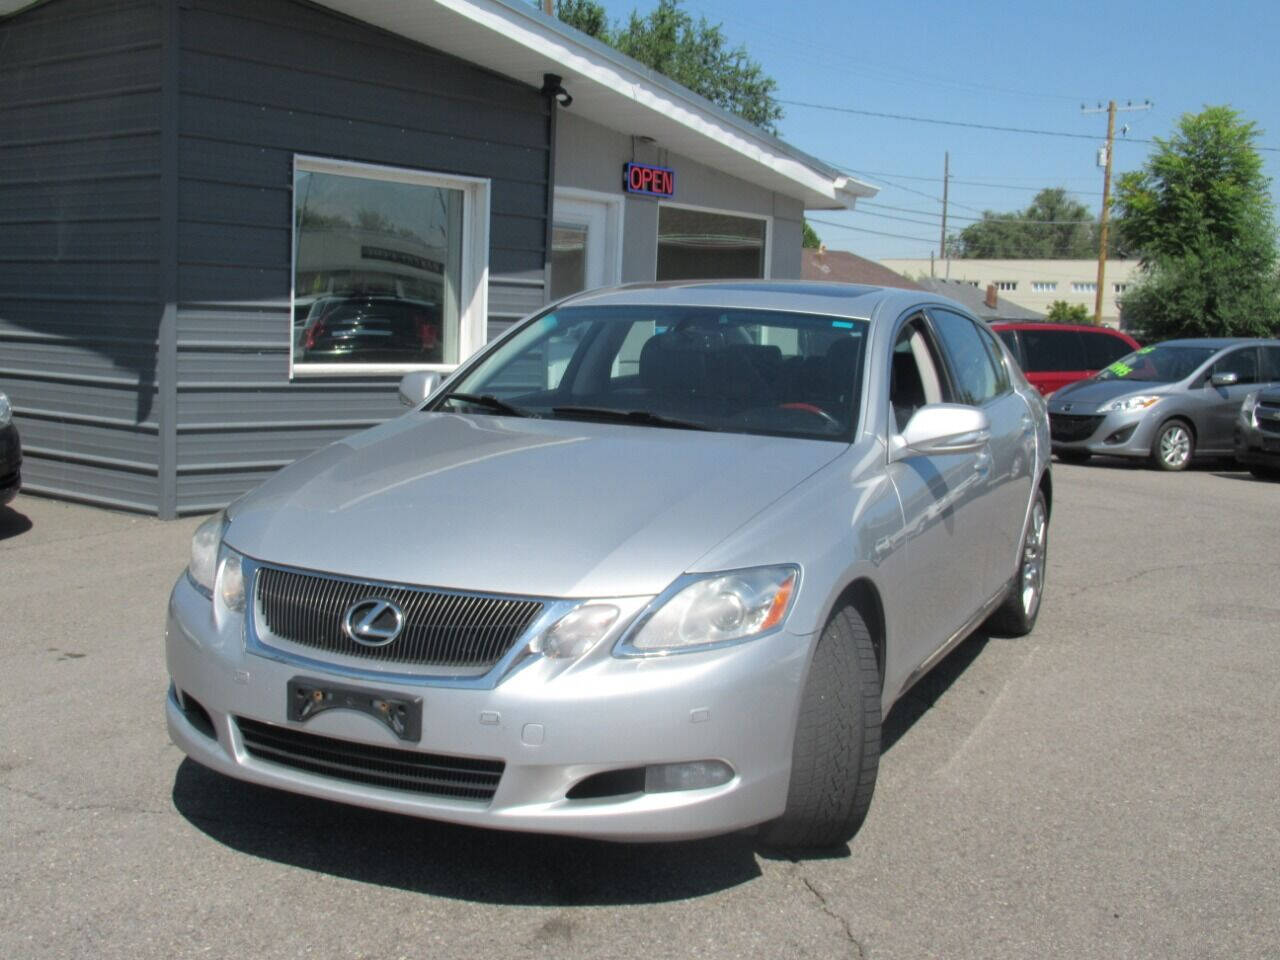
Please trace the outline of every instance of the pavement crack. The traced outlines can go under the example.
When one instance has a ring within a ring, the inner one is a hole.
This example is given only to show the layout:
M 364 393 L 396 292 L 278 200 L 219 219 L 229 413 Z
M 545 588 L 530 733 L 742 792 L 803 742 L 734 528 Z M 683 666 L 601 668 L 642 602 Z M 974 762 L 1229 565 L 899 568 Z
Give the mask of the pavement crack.
M 6 784 L 0 784 L 0 789 L 17 796 L 23 797 L 50 809 L 62 812 L 81 812 L 104 811 L 126 814 L 139 814 L 162 815 L 167 811 L 137 806 L 107 803 L 61 803 L 35 791 L 26 790 Z
M 1151 576 L 1176 572 L 1217 567 L 1243 566 L 1253 568 L 1260 566 L 1280 566 L 1280 564 L 1249 562 L 1233 559 L 1207 561 L 1196 561 L 1169 565 L 1142 570 L 1124 577 L 1086 584 L 1056 596 L 1055 600 L 1070 600 L 1097 589 L 1127 586 Z
M 853 949 L 853 956 L 861 960 L 865 960 L 866 954 L 862 944 L 854 935 L 850 922 L 832 908 L 826 897 L 810 879 L 804 875 L 799 863 L 793 861 L 797 874 L 804 885 L 817 901 L 822 912 L 839 924 L 846 940 Z

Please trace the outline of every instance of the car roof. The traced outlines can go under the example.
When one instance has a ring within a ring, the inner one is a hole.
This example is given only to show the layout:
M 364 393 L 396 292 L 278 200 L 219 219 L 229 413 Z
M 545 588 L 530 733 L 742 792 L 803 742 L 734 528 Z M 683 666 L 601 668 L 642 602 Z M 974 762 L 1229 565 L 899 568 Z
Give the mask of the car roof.
M 1043 321 L 990 321 L 991 329 L 1000 330 L 1054 330 L 1077 331 L 1092 333 L 1099 333 L 1124 339 L 1132 339 L 1129 335 L 1113 328 L 1091 324 L 1062 323 Z
M 704 280 L 633 284 L 588 291 L 561 301 L 565 306 L 594 305 L 653 305 L 698 306 L 773 310 L 845 317 L 852 319 L 870 320 L 884 309 L 896 316 L 895 308 L 905 309 L 930 304 L 948 307 L 969 313 L 961 304 L 938 295 L 923 291 L 834 282 L 787 280 Z
M 1155 345 L 1164 346 L 1202 347 L 1217 349 L 1222 349 L 1227 347 L 1251 343 L 1258 344 L 1277 343 L 1275 339 L 1261 338 L 1233 338 L 1219 337 L 1217 338 L 1182 338 L 1162 341 Z

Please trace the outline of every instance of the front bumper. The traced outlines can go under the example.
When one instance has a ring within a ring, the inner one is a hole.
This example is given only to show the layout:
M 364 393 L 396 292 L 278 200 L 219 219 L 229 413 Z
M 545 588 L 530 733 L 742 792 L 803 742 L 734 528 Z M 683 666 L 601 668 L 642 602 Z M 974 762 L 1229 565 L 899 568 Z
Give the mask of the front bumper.
M 1161 403 L 1157 403 L 1143 410 L 1113 412 L 1104 414 L 1074 410 L 1070 413 L 1056 412 L 1050 407 L 1051 450 L 1140 458 L 1148 457 L 1159 420 Z
M 787 795 L 794 728 L 813 637 L 782 632 L 724 649 L 658 658 L 624 659 L 595 655 L 569 667 L 533 656 L 493 686 L 476 688 L 413 682 L 399 674 L 375 681 L 353 680 L 348 673 L 323 673 L 285 658 L 260 656 L 245 649 L 243 621 L 216 623 L 212 603 L 183 576 L 171 593 L 166 634 L 167 662 L 172 685 L 165 707 L 171 739 L 191 758 L 212 769 L 251 782 L 376 809 L 477 826 L 628 841 L 685 839 L 724 833 L 772 819 L 783 812 Z M 250 754 L 237 717 L 366 746 L 496 761 L 506 764 L 491 800 L 471 800 L 421 794 L 300 771 Z M 329 710 L 299 724 L 286 718 L 286 691 L 289 681 L 300 676 L 422 699 L 421 740 L 407 744 L 372 717 L 350 710 Z M 722 760 L 734 770 L 732 779 L 720 786 L 669 792 L 637 792 L 571 801 L 565 794 L 588 776 L 608 771 L 705 760 Z M 202 706 L 211 724 L 179 702 L 179 697 Z
M 1237 420 L 1234 431 L 1234 454 L 1237 461 L 1248 466 L 1260 466 L 1280 470 L 1280 425 L 1262 430 L 1251 416 L 1248 420 L 1242 415 Z
M 20 440 L 17 428 L 12 424 L 0 428 L 0 506 L 13 500 L 21 488 L 20 466 L 22 461 Z

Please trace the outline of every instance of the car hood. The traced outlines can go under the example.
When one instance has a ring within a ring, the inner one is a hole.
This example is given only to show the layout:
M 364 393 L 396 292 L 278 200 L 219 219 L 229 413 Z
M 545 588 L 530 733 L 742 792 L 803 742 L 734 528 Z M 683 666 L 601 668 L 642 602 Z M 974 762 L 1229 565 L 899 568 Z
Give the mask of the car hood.
M 1094 407 L 1120 396 L 1138 393 L 1166 394 L 1174 384 L 1115 379 L 1111 380 L 1095 380 L 1089 379 L 1070 384 L 1054 392 L 1048 399 L 1050 413 L 1064 412 L 1063 405 L 1070 402 L 1073 412 L 1087 412 Z
M 659 592 L 712 547 L 848 447 L 838 443 L 624 425 L 415 412 L 329 446 L 288 467 L 228 509 L 227 544 L 258 560 L 374 580 L 513 594 L 570 597 L 645 595 Z

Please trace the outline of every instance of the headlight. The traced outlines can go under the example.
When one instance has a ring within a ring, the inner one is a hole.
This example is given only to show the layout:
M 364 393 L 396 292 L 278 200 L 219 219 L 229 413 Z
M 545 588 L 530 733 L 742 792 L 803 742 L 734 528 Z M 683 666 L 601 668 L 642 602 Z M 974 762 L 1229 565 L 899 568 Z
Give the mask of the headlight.
M 225 510 L 205 520 L 196 530 L 192 537 L 190 561 L 187 570 L 188 574 L 197 587 L 207 596 L 212 597 L 218 567 L 219 551 L 226 523 Z
M 640 655 L 673 653 L 744 640 L 763 634 L 779 626 L 789 611 L 798 581 L 798 568 L 791 566 L 777 566 L 699 576 L 673 593 L 619 645 L 618 652 L 623 655 Z
M 1244 397 L 1240 411 L 1240 414 L 1247 422 L 1252 423 L 1257 404 L 1258 394 L 1256 391 L 1249 393 Z
M 6 426 L 11 422 L 12 416 L 12 406 L 6 394 L 0 391 L 0 427 Z
M 1162 398 L 1158 395 L 1133 395 L 1116 399 L 1098 408 L 1100 413 L 1119 412 L 1129 412 L 1149 408 Z
M 570 659 L 579 657 L 586 653 L 602 639 L 618 618 L 620 612 L 617 606 L 610 604 L 594 603 L 577 607 L 561 618 L 533 642 L 531 649 L 548 657 L 559 659 Z
M 240 613 L 245 609 L 245 581 L 241 555 L 224 545 L 221 550 L 214 590 L 224 606 L 231 612 Z

